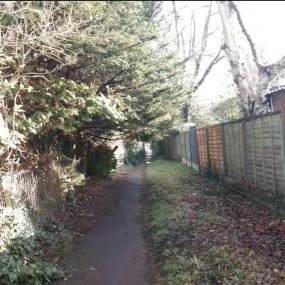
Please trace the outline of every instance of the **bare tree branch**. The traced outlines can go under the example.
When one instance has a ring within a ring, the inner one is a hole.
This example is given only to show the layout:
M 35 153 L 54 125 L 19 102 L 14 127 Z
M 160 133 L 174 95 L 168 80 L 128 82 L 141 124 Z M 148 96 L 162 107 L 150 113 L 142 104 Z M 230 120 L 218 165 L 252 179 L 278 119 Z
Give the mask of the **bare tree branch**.
M 233 1 L 229 1 L 230 7 L 230 8 L 234 10 L 237 16 L 238 22 L 242 30 L 242 31 L 246 38 L 250 46 L 250 47 L 253 57 L 254 60 L 257 65 L 258 69 L 259 68 L 261 67 L 255 46 L 252 39 L 247 30 L 245 27 L 245 26 L 241 17 L 241 15 L 236 5 Z
M 200 86 L 201 86 L 212 69 L 214 65 L 218 63 L 218 62 L 224 58 L 224 56 L 220 56 L 222 49 L 222 47 L 221 47 L 215 58 L 214 58 L 206 69 L 201 78 L 195 85 L 192 91 L 192 92 L 196 92 Z
M 190 57 L 193 53 L 195 45 L 196 37 L 195 39 L 196 31 L 196 26 L 195 17 L 194 10 L 191 17 L 190 31 L 189 48 L 189 55 Z
M 201 50 L 204 52 L 205 49 L 207 44 L 208 35 L 209 25 L 211 16 L 212 4 L 212 0 L 210 3 L 208 15 L 207 14 L 206 20 L 204 25 L 204 29 L 203 34 L 201 45 Z
M 208 31 L 208 29 L 210 21 L 212 5 L 212 2 L 210 2 L 209 11 L 205 21 L 203 33 L 201 43 L 200 51 L 198 54 L 198 55 L 195 60 L 195 68 L 192 79 L 190 80 L 193 82 L 195 82 L 198 76 L 202 59 L 204 53 L 207 45 Z
M 178 50 L 180 50 L 180 41 L 179 37 L 178 22 L 179 17 L 177 11 L 175 1 L 172 1 L 173 8 L 173 12 L 175 24 L 176 33 L 176 37 Z

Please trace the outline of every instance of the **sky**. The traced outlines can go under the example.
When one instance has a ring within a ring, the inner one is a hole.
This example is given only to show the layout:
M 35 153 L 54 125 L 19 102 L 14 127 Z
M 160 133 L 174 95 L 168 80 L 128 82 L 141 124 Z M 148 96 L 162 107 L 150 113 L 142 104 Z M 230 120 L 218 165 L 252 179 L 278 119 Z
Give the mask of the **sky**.
M 285 19 L 284 15 L 285 9 L 285 2 L 280 1 L 235 1 L 238 7 L 245 25 L 252 39 L 261 58 L 265 64 L 272 63 L 285 55 L 285 39 L 284 35 Z M 220 97 L 224 98 L 229 96 L 229 86 L 233 84 L 229 71 L 229 66 L 227 60 L 225 59 L 215 66 L 211 73 L 201 87 L 196 93 L 197 102 L 202 105 L 210 105 L 221 100 Z M 184 34 L 189 33 L 190 19 L 190 9 L 196 5 L 197 24 L 203 26 L 204 16 L 207 11 L 207 6 L 209 2 L 205 1 L 195 4 L 196 1 L 176 1 L 176 5 L 180 15 L 180 27 L 184 26 Z M 209 42 L 209 51 L 215 51 L 220 45 L 222 31 L 219 29 Z M 172 3 L 165 0 L 163 6 L 166 13 L 172 10 Z M 213 26 L 219 26 L 219 16 L 217 13 L 212 19 Z M 215 13 L 216 7 L 213 7 Z M 207 66 L 207 61 L 204 65 Z
M 263 50 L 264 56 L 266 58 L 270 61 L 275 61 L 281 58 L 285 53 L 285 40 L 284 36 L 285 19 L 284 15 L 285 9 L 285 2 L 281 1 L 247 1 L 243 2 L 241 1 L 237 3 L 237 4 L 240 9 L 241 14 L 251 36 L 256 45 L 259 50 Z

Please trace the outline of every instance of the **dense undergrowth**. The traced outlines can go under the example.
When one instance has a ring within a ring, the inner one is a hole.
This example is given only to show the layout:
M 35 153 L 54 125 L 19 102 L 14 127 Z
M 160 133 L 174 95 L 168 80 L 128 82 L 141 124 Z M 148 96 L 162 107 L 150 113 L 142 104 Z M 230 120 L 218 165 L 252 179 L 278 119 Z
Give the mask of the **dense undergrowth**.
M 147 244 L 154 254 L 157 269 L 154 284 L 159 285 L 218 284 L 284 284 L 285 280 L 284 256 L 285 232 L 284 226 L 269 214 L 237 195 L 229 192 L 216 182 L 207 178 L 201 178 L 189 168 L 177 162 L 161 160 L 156 160 L 148 166 L 146 172 L 146 177 L 150 187 L 145 193 L 144 201 L 145 205 L 146 236 Z
M 59 215 L 68 215 L 71 209 L 78 204 L 77 198 L 79 189 L 81 189 L 85 182 L 84 175 L 76 171 L 73 165 L 61 167 L 58 163 L 56 171 L 44 173 L 43 177 L 37 177 L 42 185 L 40 189 L 36 183 L 29 186 L 36 188 L 32 191 L 27 193 L 24 192 L 13 198 L 12 207 L 4 208 L 0 208 L 0 284 L 31 285 L 36 285 L 47 284 L 54 280 L 64 277 L 64 273 L 62 269 L 58 264 L 59 259 L 68 252 L 76 235 L 74 231 L 66 227 L 60 222 Z M 45 184 L 47 187 L 43 193 L 43 182 L 49 179 L 54 180 L 54 183 Z M 56 189 L 48 189 L 53 186 Z M 21 183 L 25 183 L 24 179 Z M 33 198 L 33 204 L 31 204 Z
M 64 273 L 57 263 L 59 258 L 54 258 L 53 255 L 60 257 L 60 252 L 62 253 L 66 251 L 70 245 L 73 237 L 73 233 L 65 228 L 60 223 L 51 223 L 48 226 L 34 229 L 34 235 L 27 237 L 18 237 L 10 241 L 9 245 L 1 251 L 0 255 L 1 259 L 0 264 L 0 284 L 35 285 L 47 284 L 54 280 L 56 280 L 64 277 Z

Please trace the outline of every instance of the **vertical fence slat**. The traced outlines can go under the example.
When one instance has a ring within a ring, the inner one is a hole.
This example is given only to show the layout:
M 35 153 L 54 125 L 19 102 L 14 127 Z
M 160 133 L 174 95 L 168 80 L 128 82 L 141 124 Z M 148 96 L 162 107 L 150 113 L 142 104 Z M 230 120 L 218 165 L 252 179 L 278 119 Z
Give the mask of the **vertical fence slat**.
M 271 148 L 272 162 L 273 174 L 275 179 L 274 180 L 274 197 L 277 193 L 276 192 L 276 180 L 275 165 L 275 161 L 274 156 L 273 147 Z M 273 145 L 273 135 L 272 128 L 270 128 L 271 141 L 272 147 Z M 270 125 L 273 125 L 272 121 L 272 117 L 270 117 Z
M 244 190 L 248 190 L 249 186 L 249 181 L 248 177 L 249 173 L 248 166 L 248 157 L 246 153 L 246 129 L 245 120 L 243 120 L 242 123 L 242 134 L 243 150 L 244 165 L 245 169 L 245 181 L 244 181 L 246 189 Z

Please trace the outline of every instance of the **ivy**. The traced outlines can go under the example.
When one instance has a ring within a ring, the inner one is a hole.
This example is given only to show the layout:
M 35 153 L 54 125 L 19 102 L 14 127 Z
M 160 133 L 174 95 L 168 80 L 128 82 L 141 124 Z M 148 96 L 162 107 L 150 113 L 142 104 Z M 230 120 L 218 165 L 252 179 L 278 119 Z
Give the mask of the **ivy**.
M 51 248 L 60 242 L 62 242 L 62 238 L 64 237 L 68 238 L 69 233 L 65 232 L 64 228 L 55 225 L 51 225 L 50 228 L 45 229 L 41 228 L 37 228 L 34 235 L 27 237 L 18 237 L 10 240 L 6 247 L 1 249 L 0 256 L 0 284 L 35 285 L 48 284 L 53 281 L 64 277 L 64 272 L 58 266 L 54 260 L 54 262 L 46 260 L 44 252 L 42 248 L 48 247 Z

